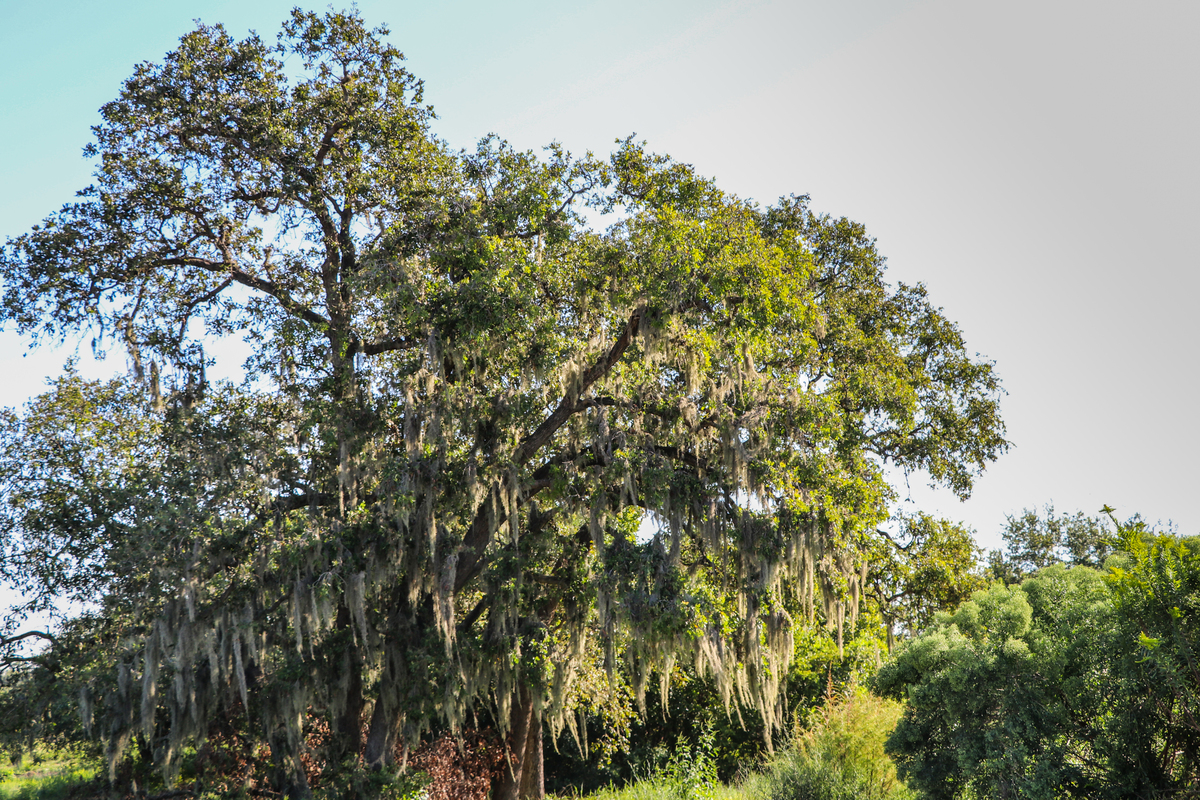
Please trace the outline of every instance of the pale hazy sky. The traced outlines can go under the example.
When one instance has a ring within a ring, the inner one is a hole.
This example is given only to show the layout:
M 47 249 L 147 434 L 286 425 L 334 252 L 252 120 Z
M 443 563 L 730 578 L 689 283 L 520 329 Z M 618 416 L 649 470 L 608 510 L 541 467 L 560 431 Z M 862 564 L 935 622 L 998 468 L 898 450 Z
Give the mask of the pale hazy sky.
M 788 193 L 810 193 L 814 209 L 863 221 L 889 259 L 891 280 L 927 283 L 932 298 L 963 330 L 970 348 L 995 361 L 1008 393 L 1002 407 L 1014 448 L 982 476 L 966 504 L 912 479 L 909 505 L 970 523 L 985 546 L 997 546 L 1005 514 L 1052 500 L 1060 510 L 1096 511 L 1104 503 L 1200 534 L 1197 395 L 1200 265 L 1192 239 L 1200 216 L 1200 2 L 993 2 L 717 2 L 397 2 L 361 0 L 358 8 L 372 25 L 386 23 L 440 116 L 435 129 L 457 148 L 493 131 L 526 149 L 558 140 L 574 151 L 609 152 L 614 139 L 631 133 L 716 179 L 725 190 L 766 203 Z M 20 2 L 0 0 L 0 237 L 18 235 L 87 184 L 91 167 L 79 156 L 100 105 L 115 96 L 136 61 L 159 59 L 198 18 L 273 37 L 291 2 Z M 18 405 L 61 367 L 69 351 L 22 354 L 20 341 L 0 335 L 0 404 Z

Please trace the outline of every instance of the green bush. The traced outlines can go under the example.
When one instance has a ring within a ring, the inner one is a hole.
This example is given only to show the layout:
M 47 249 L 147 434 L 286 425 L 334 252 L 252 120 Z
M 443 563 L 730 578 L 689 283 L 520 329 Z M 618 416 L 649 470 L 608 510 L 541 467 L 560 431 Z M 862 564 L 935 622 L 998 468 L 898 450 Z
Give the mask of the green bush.
M 887 747 L 909 784 L 932 800 L 992 797 L 1032 800 L 1147 798 L 1200 798 L 1200 659 L 1200 539 L 1155 534 L 1137 520 L 1118 527 L 1120 552 L 1107 560 L 1108 574 L 1084 567 L 1047 566 L 1017 585 L 996 585 L 977 593 L 955 613 L 939 615 L 927 632 L 902 646 L 876 676 L 876 690 L 907 704 Z
M 811 716 L 807 730 L 796 735 L 791 744 L 772 759 L 763 773 L 749 778 L 745 785 L 747 795 L 758 800 L 905 800 L 914 796 L 899 779 L 894 765 L 884 751 L 884 744 L 901 716 L 902 708 L 900 703 L 879 698 L 857 689 L 844 699 L 833 699 Z

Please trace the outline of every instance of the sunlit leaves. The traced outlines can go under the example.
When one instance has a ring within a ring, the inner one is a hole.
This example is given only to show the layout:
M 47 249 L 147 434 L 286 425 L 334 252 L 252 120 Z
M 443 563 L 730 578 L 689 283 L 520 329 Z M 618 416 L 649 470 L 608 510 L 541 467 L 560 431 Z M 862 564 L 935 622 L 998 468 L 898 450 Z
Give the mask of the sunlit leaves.
M 274 44 L 201 25 L 158 63 L 140 64 L 95 128 L 96 184 L 40 227 L 4 246 L 3 321 L 52 340 L 85 335 L 128 352 L 134 375 L 110 389 L 87 388 L 102 410 L 78 409 L 62 391 L 9 419 L 4 466 L 26 484 L 8 495 L 29 541 L 80 548 L 97 600 L 125 610 L 138 635 L 120 646 L 143 691 L 114 699 L 113 753 L 135 728 L 151 736 L 171 716 L 162 763 L 234 706 L 261 721 L 275 751 L 296 754 L 310 712 L 344 731 L 330 748 L 357 748 L 363 710 L 375 708 L 364 756 L 378 763 L 395 739 L 488 713 L 503 728 L 516 697 L 563 724 L 581 660 L 602 651 L 612 679 L 621 655 L 638 698 L 655 669 L 665 676 L 680 657 L 713 676 L 725 701 L 759 709 L 770 730 L 782 724 L 782 680 L 795 650 L 789 608 L 821 606 L 839 644 L 859 605 L 874 527 L 889 513 L 885 466 L 924 471 L 961 494 L 1006 445 L 992 365 L 967 354 L 959 331 L 917 288 L 887 284 L 883 260 L 859 223 L 813 214 L 799 197 L 765 208 L 730 195 L 691 168 L 627 139 L 606 160 L 553 145 L 539 156 L 489 136 L 470 152 L 455 152 L 431 135 L 420 83 L 401 66 L 402 55 L 355 13 L 293 12 Z M 241 335 L 254 346 L 240 387 L 207 381 L 213 336 Z M 77 413 L 96 433 L 54 450 L 54 425 Z M 66 579 L 29 561 L 16 572 L 50 598 Z M 45 464 L 19 465 L 20 447 L 54 451 Z M 659 524 L 651 536 L 633 535 L 643 518 Z M 85 465 L 61 492 L 62 469 Z

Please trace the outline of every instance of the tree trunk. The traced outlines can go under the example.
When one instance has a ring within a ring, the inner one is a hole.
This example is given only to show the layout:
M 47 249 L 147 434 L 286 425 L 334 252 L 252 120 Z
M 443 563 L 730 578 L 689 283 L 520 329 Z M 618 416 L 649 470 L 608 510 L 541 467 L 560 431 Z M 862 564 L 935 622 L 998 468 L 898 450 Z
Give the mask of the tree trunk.
M 532 696 L 528 689 L 520 688 L 514 697 L 507 748 L 511 761 L 502 771 L 492 797 L 496 800 L 524 800 L 531 797 L 540 800 L 544 797 L 544 784 L 541 715 L 535 711 Z
M 531 716 L 530 729 L 526 739 L 526 745 L 524 753 L 522 775 L 519 797 L 523 800 L 530 798 L 534 800 L 543 800 L 545 795 L 544 780 L 543 741 L 542 720 L 540 711 L 533 709 Z
M 293 771 L 293 777 L 285 792 L 285 797 L 289 800 L 309 800 L 312 796 L 311 788 L 308 782 L 307 775 L 298 761 Z
M 301 761 L 295 754 L 288 752 L 286 732 L 281 728 L 276 728 L 269 737 L 269 742 L 274 773 L 272 782 L 279 793 L 288 800 L 306 800 L 311 797 L 311 790 Z
M 339 607 L 335 625 L 340 634 L 348 640 L 341 667 L 348 672 L 346 695 L 341 716 L 335 721 L 333 757 L 339 763 L 352 753 L 357 753 L 362 744 L 362 714 L 364 705 L 362 675 L 362 658 L 358 646 L 354 643 L 351 625 L 350 610 L 343 602 Z
M 363 757 L 365 763 L 369 768 L 377 770 L 381 769 L 389 763 L 394 741 L 394 733 L 395 725 L 384 707 L 383 697 L 376 700 L 365 744 Z

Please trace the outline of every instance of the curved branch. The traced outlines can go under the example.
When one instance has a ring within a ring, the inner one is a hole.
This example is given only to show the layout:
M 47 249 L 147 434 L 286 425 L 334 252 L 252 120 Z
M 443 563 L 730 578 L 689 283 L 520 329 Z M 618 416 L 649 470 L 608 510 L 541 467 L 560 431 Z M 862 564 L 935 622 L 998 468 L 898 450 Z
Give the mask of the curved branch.
M 6 637 L 0 636 L 0 647 L 6 646 L 30 637 L 37 637 L 55 644 L 59 643 L 57 638 L 51 634 L 40 631 L 28 631 L 21 634 L 10 637 Z
M 414 341 L 403 337 L 394 339 L 374 342 L 363 343 L 361 346 L 361 351 L 363 355 L 368 356 L 405 349 L 414 346 Z
M 286 311 L 322 329 L 329 327 L 329 320 L 292 298 L 289 292 L 271 281 L 246 272 L 234 265 L 221 261 L 215 261 L 192 256 L 176 257 L 161 261 L 164 266 L 171 265 L 198 267 L 211 272 L 228 273 L 231 278 L 238 283 L 261 292 L 275 298 Z

